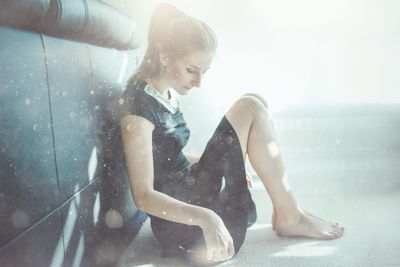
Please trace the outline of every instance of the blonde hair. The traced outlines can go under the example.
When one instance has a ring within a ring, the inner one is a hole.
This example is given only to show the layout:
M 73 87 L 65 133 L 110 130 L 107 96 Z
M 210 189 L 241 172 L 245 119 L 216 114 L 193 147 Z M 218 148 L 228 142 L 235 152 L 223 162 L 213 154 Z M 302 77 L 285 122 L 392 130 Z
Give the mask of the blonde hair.
M 152 14 L 150 25 L 148 39 L 148 46 L 141 63 L 135 72 L 129 80 L 128 84 L 134 83 L 140 79 L 145 79 L 154 77 L 160 74 L 161 70 L 160 53 L 163 52 L 177 59 L 181 58 L 194 51 L 207 51 L 214 52 L 217 46 L 217 42 L 216 35 L 206 23 L 196 18 L 186 15 L 171 4 L 163 3 L 159 3 Z

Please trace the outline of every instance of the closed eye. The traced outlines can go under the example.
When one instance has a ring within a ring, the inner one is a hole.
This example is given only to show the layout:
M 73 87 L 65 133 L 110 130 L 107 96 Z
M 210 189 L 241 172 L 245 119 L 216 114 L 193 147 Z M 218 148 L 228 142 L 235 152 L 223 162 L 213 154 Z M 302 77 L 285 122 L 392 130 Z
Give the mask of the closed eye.
M 187 68 L 187 70 L 186 68 L 187 72 L 192 74 L 199 71 L 195 70 L 192 69 L 188 68 Z M 201 73 L 204 74 L 206 73 L 208 69 L 204 71 Z
M 188 68 L 186 69 L 188 73 L 192 73 L 190 74 L 197 72 L 195 70 Z

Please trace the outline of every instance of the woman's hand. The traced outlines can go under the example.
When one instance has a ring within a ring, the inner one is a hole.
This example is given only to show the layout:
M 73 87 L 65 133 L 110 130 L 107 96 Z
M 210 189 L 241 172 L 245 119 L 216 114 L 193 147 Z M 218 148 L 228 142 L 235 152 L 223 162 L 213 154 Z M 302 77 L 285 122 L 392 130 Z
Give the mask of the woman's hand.
M 229 232 L 225 226 L 222 220 L 215 212 L 211 211 L 206 223 L 201 227 L 202 229 L 206 245 L 207 259 L 211 261 L 225 261 L 233 257 L 235 252 L 234 247 L 233 240 Z
M 246 171 L 246 175 L 247 185 L 250 189 L 251 188 L 253 187 L 253 178 L 251 174 Z

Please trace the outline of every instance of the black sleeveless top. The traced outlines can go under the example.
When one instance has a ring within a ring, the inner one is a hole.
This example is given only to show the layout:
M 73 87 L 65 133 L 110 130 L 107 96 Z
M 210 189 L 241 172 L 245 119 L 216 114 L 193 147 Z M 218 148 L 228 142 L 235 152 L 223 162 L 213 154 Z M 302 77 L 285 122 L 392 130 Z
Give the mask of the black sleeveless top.
M 128 86 L 119 102 L 123 109 L 123 115 L 130 114 L 137 115 L 145 118 L 154 124 L 155 128 L 152 134 L 152 140 L 155 189 L 160 182 L 161 184 L 164 177 L 171 177 L 175 173 L 188 170 L 190 165 L 189 161 L 187 160 L 182 151 L 183 147 L 187 144 L 190 135 L 190 131 L 187 126 L 176 100 L 176 107 L 174 108 L 163 102 L 158 92 L 153 92 L 156 90 L 145 81 L 140 80 Z

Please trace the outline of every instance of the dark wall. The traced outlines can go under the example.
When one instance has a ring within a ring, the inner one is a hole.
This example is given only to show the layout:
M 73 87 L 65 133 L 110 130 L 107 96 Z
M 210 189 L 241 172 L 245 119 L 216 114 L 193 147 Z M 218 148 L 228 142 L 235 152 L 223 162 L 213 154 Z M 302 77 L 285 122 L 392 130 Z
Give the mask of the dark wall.
M 0 27 L 0 226 L 0 266 L 70 266 L 77 264 L 83 266 L 114 266 L 146 217 L 136 209 L 133 202 L 123 160 L 118 122 L 113 117 L 110 108 L 112 102 L 119 98 L 126 81 L 137 66 L 137 55 L 133 52 L 124 52 L 26 31 Z

